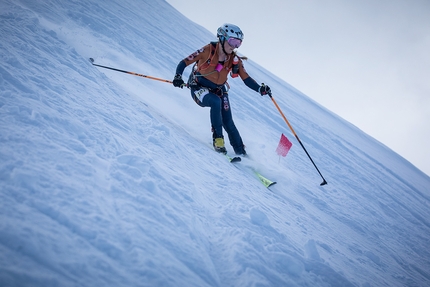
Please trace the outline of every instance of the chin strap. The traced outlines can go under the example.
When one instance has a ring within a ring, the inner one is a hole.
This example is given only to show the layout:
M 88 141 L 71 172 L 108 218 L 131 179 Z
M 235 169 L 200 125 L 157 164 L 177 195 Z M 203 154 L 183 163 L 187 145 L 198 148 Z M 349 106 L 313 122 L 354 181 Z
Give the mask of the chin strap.
M 219 40 L 220 38 L 220 42 L 223 52 L 226 54 L 224 55 L 229 55 L 225 50 L 224 46 L 226 39 L 225 37 L 220 37 Z

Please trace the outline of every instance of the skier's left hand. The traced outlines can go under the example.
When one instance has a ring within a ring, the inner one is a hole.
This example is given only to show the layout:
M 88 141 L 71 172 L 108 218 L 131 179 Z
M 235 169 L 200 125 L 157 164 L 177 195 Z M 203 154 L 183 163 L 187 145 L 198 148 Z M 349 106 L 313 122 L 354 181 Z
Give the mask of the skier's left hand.
M 266 85 L 263 82 L 259 89 L 259 91 L 262 97 L 263 96 L 269 94 L 267 95 L 271 96 L 271 91 L 270 87 Z

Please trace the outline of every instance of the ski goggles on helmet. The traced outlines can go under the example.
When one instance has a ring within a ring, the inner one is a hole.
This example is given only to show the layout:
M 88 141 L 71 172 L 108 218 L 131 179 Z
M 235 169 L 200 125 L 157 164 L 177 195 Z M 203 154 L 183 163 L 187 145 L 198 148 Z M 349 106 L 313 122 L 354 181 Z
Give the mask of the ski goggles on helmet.
M 229 45 L 233 48 L 239 48 L 241 46 L 242 40 L 235 38 L 230 37 L 227 41 Z

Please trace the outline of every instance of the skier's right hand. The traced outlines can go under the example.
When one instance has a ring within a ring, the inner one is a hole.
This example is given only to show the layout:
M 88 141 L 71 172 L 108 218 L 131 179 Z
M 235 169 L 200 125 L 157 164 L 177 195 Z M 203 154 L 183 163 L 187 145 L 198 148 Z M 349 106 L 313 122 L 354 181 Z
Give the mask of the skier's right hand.
M 173 83 L 174 87 L 178 87 L 183 88 L 184 84 L 184 82 L 182 78 L 182 75 L 178 74 L 176 74 L 174 78 Z

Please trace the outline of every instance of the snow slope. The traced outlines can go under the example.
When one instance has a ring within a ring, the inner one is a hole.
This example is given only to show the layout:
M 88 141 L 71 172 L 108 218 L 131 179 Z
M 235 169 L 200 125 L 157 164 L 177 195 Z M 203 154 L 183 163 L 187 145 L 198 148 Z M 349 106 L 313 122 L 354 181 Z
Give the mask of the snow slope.
M 304 95 L 251 60 L 246 63 L 247 70 L 256 80 L 271 85 L 275 98 L 329 184 L 320 188 L 321 178 L 270 100 L 250 90 L 238 79 L 228 81 L 232 88 L 230 95 L 235 121 L 253 159 L 234 166 L 210 149 L 209 110 L 198 107 L 192 100 L 188 91 L 175 88 L 169 84 L 95 67 L 87 59 L 92 56 L 97 63 L 166 79 L 172 79 L 178 61 L 215 38 L 214 34 L 189 21 L 164 1 L 79 1 L 3 0 L 0 4 L 0 236 L 0 286 L 430 286 L 430 192 L 430 178 L 398 155 Z M 275 152 L 281 133 L 285 133 L 294 144 L 286 158 L 279 159 Z M 279 183 L 269 189 L 264 188 L 251 172 L 252 167 Z

